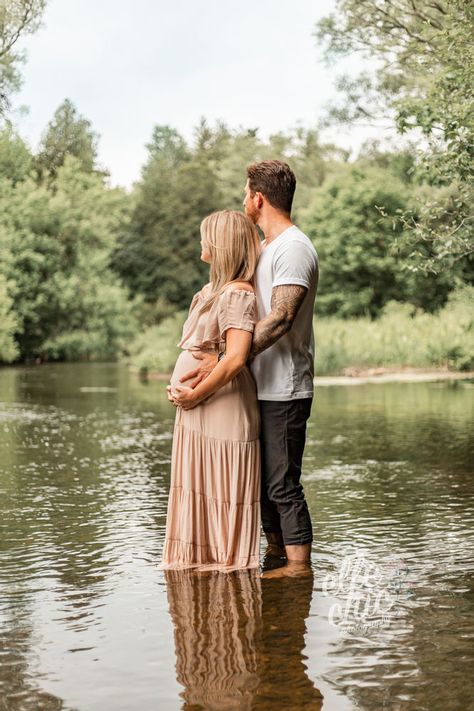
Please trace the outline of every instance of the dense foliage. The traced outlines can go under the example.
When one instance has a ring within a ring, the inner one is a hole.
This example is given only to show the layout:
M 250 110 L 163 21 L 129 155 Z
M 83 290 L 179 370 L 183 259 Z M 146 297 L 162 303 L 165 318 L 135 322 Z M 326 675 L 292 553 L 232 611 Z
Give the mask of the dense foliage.
M 132 192 L 110 187 L 96 163 L 95 136 L 88 121 L 82 118 L 69 101 L 62 104 L 49 125 L 37 154 L 33 154 L 13 129 L 6 127 L 0 134 L 0 357 L 5 363 L 18 359 L 116 358 L 126 350 L 137 351 L 141 331 L 186 308 L 193 294 L 207 280 L 207 266 L 199 261 L 199 223 L 206 214 L 216 209 L 241 206 L 246 166 L 253 158 L 279 157 L 290 162 L 299 178 L 295 204 L 295 220 L 309 234 L 319 253 L 322 267 L 317 313 L 345 318 L 379 316 L 389 301 L 400 301 L 433 313 L 444 305 L 450 292 L 467 280 L 461 264 L 436 274 L 405 270 L 410 248 L 399 240 L 403 228 L 398 217 L 413 206 L 413 156 L 406 152 L 384 153 L 371 146 L 354 162 L 334 146 L 320 144 L 316 132 L 299 130 L 261 140 L 256 129 L 232 131 L 222 125 L 211 127 L 204 122 L 197 126 L 194 143 L 188 144 L 172 127 L 156 126 L 148 147 L 148 159 Z
M 113 261 L 114 267 L 133 294 L 141 294 L 147 303 L 157 302 L 157 316 L 167 313 L 165 302 L 176 308 L 186 308 L 191 297 L 206 281 L 207 267 L 199 261 L 199 225 L 203 218 L 213 210 L 226 208 L 241 209 L 246 177 L 246 166 L 253 160 L 277 156 L 291 161 L 301 180 L 295 204 L 295 215 L 300 214 L 312 189 L 319 186 L 337 157 L 345 155 L 333 146 L 320 146 L 316 132 L 299 130 L 287 135 L 280 134 L 265 142 L 260 141 L 257 130 L 242 130 L 233 132 L 223 125 L 211 128 L 204 121 L 197 127 L 193 146 L 189 146 L 176 131 L 166 126 L 157 126 L 148 147 L 149 157 L 133 195 L 133 207 L 130 222 L 119 238 Z
M 142 294 L 147 302 L 166 301 L 175 307 L 184 308 L 189 301 L 190 295 L 199 289 L 205 280 L 206 270 L 205 265 L 200 263 L 199 226 L 204 216 L 217 208 L 219 203 L 216 177 L 201 150 L 191 152 L 177 132 L 167 127 L 156 127 L 149 147 L 149 159 L 143 170 L 142 179 L 136 188 L 131 219 L 119 239 L 114 258 L 114 264 L 118 272 L 134 294 Z
M 469 371 L 474 369 L 474 322 L 472 317 L 473 287 L 464 287 L 452 293 L 445 307 L 435 314 L 415 310 L 410 304 L 393 301 L 387 303 L 377 320 L 362 317 L 345 319 L 335 316 L 321 317 L 317 312 L 314 319 L 314 328 L 316 336 L 316 375 L 351 374 L 374 368 L 418 368 L 422 369 L 443 368 Z M 186 315 L 186 312 L 179 312 L 165 319 L 159 325 L 150 327 L 134 341 L 129 360 L 134 369 L 141 372 L 170 373 L 180 350 L 176 347 Z
M 40 23 L 46 0 L 0 0 L 0 116 L 9 105 L 10 95 L 20 87 L 21 79 L 19 68 L 24 58 L 24 53 L 18 50 L 18 40 L 23 36 L 36 30 Z
M 127 195 L 123 190 L 106 188 L 100 175 L 84 172 L 78 158 L 67 156 L 52 182 L 45 184 L 29 168 L 34 162 L 22 141 L 9 130 L 0 137 L 0 164 L 5 172 L 0 177 L 0 308 L 5 315 L 0 326 L 1 358 L 7 362 L 16 358 L 69 359 L 88 357 L 114 358 L 136 331 L 136 323 L 128 293 L 110 267 L 110 259 L 120 225 L 127 219 Z
M 174 343 L 192 294 L 207 280 L 207 266 L 199 261 L 199 224 L 210 211 L 226 208 L 241 209 L 247 164 L 258 159 L 280 158 L 292 165 L 298 180 L 293 219 L 311 237 L 320 255 L 321 275 L 316 315 L 325 325 L 325 371 L 345 366 L 357 332 L 372 340 L 385 333 L 390 340 L 397 328 L 423 339 L 417 358 L 414 345 L 399 350 L 401 362 L 393 352 L 366 349 L 367 358 L 403 364 L 411 351 L 413 363 L 468 367 L 474 322 L 468 316 L 473 284 L 472 154 L 474 142 L 471 33 L 474 5 L 459 0 L 338 0 L 336 13 L 320 22 L 317 33 L 329 59 L 361 51 L 376 68 L 375 73 L 340 81 L 344 102 L 332 110 L 332 119 L 351 122 L 383 115 L 402 133 L 414 132 L 414 149 L 385 151 L 375 144 L 366 146 L 355 161 L 335 145 L 322 143 L 316 130 L 300 128 L 262 138 L 256 127 L 233 130 L 221 123 L 211 126 L 203 118 L 188 142 L 173 127 L 160 125 L 154 127 L 140 178 L 130 191 L 110 187 L 107 172 L 98 163 L 98 138 L 91 124 L 67 98 L 54 113 L 35 152 L 29 148 L 4 116 L 0 125 L 0 362 L 58 359 L 115 358 L 128 353 L 138 367 L 163 369 L 175 354 Z M 5 0 L 0 3 L 0 116 L 8 107 L 8 98 L 20 85 L 18 39 L 38 26 L 44 7 L 44 0 Z M 438 336 L 439 349 L 428 332 L 441 327 L 453 346 Z M 357 359 L 366 364 L 362 350 Z
M 409 248 L 399 239 L 403 228 L 398 218 L 402 211 L 411 205 L 411 185 L 405 181 L 389 166 L 382 167 L 362 162 L 342 167 L 314 193 L 311 204 L 304 215 L 303 227 L 315 244 L 322 265 L 317 310 L 319 314 L 336 314 L 343 317 L 366 316 L 377 317 L 387 302 L 393 300 L 410 303 L 429 311 L 434 311 L 445 303 L 449 293 L 462 277 L 454 271 L 435 274 L 402 269 L 408 258 Z
M 473 44 L 474 3 L 461 0 L 338 0 L 336 12 L 319 22 L 317 33 L 318 39 L 325 44 L 327 58 L 331 60 L 344 55 L 362 54 L 374 69 L 356 78 L 341 77 L 339 84 L 343 98 L 342 104 L 333 109 L 333 119 L 352 122 L 384 116 L 393 122 L 400 133 L 413 132 L 420 139 L 416 169 L 418 188 L 416 192 L 417 203 L 403 213 L 400 220 L 404 227 L 403 239 L 411 245 L 411 263 L 425 269 L 438 270 L 449 268 L 461 259 L 465 261 L 464 269 L 472 271 L 472 255 L 474 248 L 473 183 L 474 131 Z

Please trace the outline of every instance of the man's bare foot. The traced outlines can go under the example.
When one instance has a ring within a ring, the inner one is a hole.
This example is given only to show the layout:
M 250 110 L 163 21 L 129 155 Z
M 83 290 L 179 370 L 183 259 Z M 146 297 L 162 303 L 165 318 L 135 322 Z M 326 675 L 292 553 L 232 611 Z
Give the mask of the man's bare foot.
M 306 562 L 292 561 L 288 561 L 287 564 L 274 569 L 266 571 L 261 574 L 261 578 L 266 579 L 290 577 L 303 577 L 312 575 L 313 573 L 310 563 Z

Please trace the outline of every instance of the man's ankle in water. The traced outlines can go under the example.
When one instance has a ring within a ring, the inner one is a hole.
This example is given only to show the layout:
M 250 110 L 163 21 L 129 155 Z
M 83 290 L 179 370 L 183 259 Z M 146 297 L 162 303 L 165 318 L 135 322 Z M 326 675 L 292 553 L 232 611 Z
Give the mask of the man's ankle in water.
M 311 542 L 306 544 L 298 545 L 286 545 L 285 548 L 286 556 L 289 563 L 309 564 L 311 559 Z
M 267 544 L 266 555 L 278 557 L 286 557 L 286 553 L 285 548 L 283 541 L 282 534 L 277 532 L 270 532 L 265 534 L 267 539 Z

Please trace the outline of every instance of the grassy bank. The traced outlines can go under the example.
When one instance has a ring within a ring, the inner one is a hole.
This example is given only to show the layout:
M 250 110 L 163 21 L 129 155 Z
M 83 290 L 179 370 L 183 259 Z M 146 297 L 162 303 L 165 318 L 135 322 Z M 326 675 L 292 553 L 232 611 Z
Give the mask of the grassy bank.
M 314 324 L 317 346 L 316 369 L 317 375 L 338 375 L 349 371 L 383 367 L 388 368 L 448 368 L 454 370 L 470 370 L 474 368 L 474 288 L 464 289 L 454 294 L 448 304 L 436 314 L 414 313 L 410 304 L 389 303 L 380 319 L 373 321 L 364 318 L 351 320 L 315 317 Z M 187 313 L 181 312 L 144 331 L 131 345 L 129 363 L 135 371 L 165 373 L 172 371 L 179 350 L 176 346 Z

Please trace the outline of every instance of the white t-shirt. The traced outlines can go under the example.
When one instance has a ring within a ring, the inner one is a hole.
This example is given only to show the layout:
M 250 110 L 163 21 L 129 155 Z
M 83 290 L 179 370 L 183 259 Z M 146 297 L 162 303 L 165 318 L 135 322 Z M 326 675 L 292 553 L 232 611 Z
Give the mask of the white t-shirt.
M 256 271 L 256 290 L 259 320 L 264 318 L 271 312 L 271 299 L 273 287 L 283 285 L 304 285 L 308 291 L 289 332 L 283 336 L 273 345 L 254 358 L 251 364 L 251 369 L 257 385 L 258 400 L 284 401 L 312 397 L 313 393 L 314 363 L 315 352 L 313 326 L 313 313 L 319 273 L 317 253 L 308 237 L 294 224 L 267 245 L 262 242 L 262 251 Z

